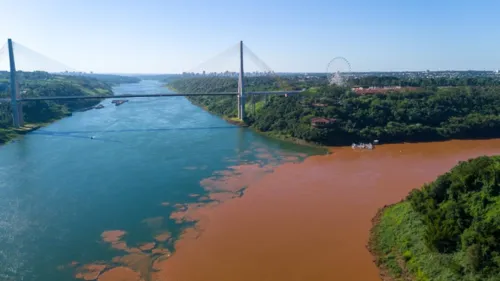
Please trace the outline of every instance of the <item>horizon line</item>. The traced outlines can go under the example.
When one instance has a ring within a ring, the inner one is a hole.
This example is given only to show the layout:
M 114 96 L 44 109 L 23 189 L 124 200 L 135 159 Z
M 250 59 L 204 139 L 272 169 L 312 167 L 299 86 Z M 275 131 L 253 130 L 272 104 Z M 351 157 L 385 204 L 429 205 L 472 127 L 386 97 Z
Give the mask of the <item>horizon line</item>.
M 446 69 L 444 70 L 371 70 L 361 71 L 339 72 L 342 73 L 351 73 L 355 74 L 360 73 L 418 73 L 427 72 L 431 73 L 440 72 L 486 72 L 499 73 L 499 69 L 490 70 L 464 69 Z M 149 75 L 183 75 L 183 73 L 192 74 L 198 74 L 202 75 L 202 73 L 196 72 L 184 72 L 178 73 L 158 72 L 152 73 L 130 72 L 101 72 L 79 71 L 68 71 L 67 74 L 78 73 L 76 74 L 97 75 L 126 75 L 130 76 Z M 312 72 L 304 71 L 281 71 L 279 72 L 275 71 L 274 74 L 326 74 L 329 72 L 311 71 Z M 64 74 L 67 72 L 61 71 L 57 72 L 53 72 L 41 70 L 33 70 L 27 71 L 18 69 L 16 72 L 37 72 L 37 71 L 50 73 L 51 74 Z M 225 72 L 211 72 L 204 75 L 208 76 L 213 73 L 221 74 Z M 0 70 L 0 72 L 5 72 L 9 73 L 9 70 Z M 248 73 L 266 73 L 264 72 L 257 72 L 245 72 Z M 236 71 L 232 71 L 228 73 L 237 73 Z

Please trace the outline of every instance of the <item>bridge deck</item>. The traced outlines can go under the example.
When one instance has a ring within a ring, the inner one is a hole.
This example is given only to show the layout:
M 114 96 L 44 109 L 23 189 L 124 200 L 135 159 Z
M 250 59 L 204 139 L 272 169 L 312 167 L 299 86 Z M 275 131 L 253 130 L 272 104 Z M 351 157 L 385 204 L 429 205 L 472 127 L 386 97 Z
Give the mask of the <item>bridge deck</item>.
M 148 97 L 167 97 L 190 96 L 235 96 L 239 94 L 236 92 L 222 92 L 220 93 L 212 93 L 194 94 L 186 93 L 182 94 L 178 93 L 151 94 L 141 94 L 119 95 L 100 95 L 78 96 L 69 96 L 47 97 L 37 97 L 23 98 L 18 100 L 19 102 L 28 101 L 56 100 L 65 100 L 88 99 L 116 99 L 125 98 Z M 260 92 L 248 92 L 244 94 L 249 95 L 263 95 L 267 94 L 274 95 L 297 94 L 303 91 L 272 91 L 268 92 L 262 91 Z M 11 98 L 0 98 L 0 102 L 9 102 Z

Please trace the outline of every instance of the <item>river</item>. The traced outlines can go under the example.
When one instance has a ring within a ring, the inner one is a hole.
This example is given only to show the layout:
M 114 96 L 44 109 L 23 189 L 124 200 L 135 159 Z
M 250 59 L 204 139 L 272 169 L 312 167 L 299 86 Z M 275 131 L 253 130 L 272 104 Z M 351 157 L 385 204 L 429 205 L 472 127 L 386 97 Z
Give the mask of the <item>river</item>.
M 483 155 L 500 154 L 500 139 L 495 140 L 453 141 L 429 143 L 382 145 L 371 151 L 354 151 L 350 148 L 333 148 L 333 154 L 309 157 L 303 163 L 285 163 L 273 172 L 250 186 L 243 197 L 229 201 L 216 208 L 203 209 L 198 211 L 202 215 L 200 224 L 205 230 L 199 238 L 187 236 L 177 244 L 177 251 L 170 259 L 163 261 L 157 266 L 160 270 L 157 280 L 188 281 L 217 280 L 222 281 L 278 281 L 301 280 L 329 281 L 333 280 L 352 281 L 381 281 L 372 257 L 366 248 L 372 219 L 378 209 L 387 204 L 395 203 L 404 198 L 411 190 L 433 180 L 439 175 L 446 172 L 460 161 Z
M 335 148 L 332 155 L 323 155 L 324 151 L 267 139 L 247 129 L 235 127 L 192 105 L 183 97 L 134 99 L 118 108 L 104 101 L 105 108 L 76 114 L 26 136 L 17 142 L 0 147 L 0 275 L 1 280 L 32 280 L 42 281 L 83 279 L 105 281 L 211 281 L 271 281 L 308 280 L 379 281 L 378 271 L 366 247 L 372 218 L 379 207 L 400 201 L 412 189 L 432 180 L 461 161 L 482 155 L 500 154 L 500 140 L 454 141 L 431 143 L 382 145 L 371 151 L 354 151 L 350 148 Z M 144 81 L 115 88 L 116 93 L 167 91 L 157 82 Z
M 308 148 L 269 139 L 244 128 L 233 126 L 195 106 L 183 97 L 166 98 L 134 98 L 120 106 L 113 106 L 110 99 L 102 102 L 106 108 L 77 113 L 23 137 L 16 141 L 0 147 L 0 280 L 47 281 L 75 280 L 75 268 L 67 268 L 71 262 L 80 264 L 110 260 L 121 252 L 102 242 L 101 235 L 106 230 L 124 230 L 129 246 L 152 241 L 155 236 L 168 231 L 173 238 L 155 245 L 172 251 L 172 244 L 183 229 L 192 225 L 189 221 L 180 222 L 170 216 L 181 204 L 214 201 L 206 197 L 208 189 L 199 182 L 219 174 L 218 178 L 241 173 L 236 167 L 247 167 L 253 174 L 269 172 L 268 165 L 275 166 L 285 161 L 297 161 L 310 154 L 319 153 L 317 149 Z M 137 84 L 124 84 L 114 88 L 115 94 L 169 92 L 157 81 L 142 81 Z M 232 197 L 244 187 L 245 180 L 211 197 L 217 201 Z

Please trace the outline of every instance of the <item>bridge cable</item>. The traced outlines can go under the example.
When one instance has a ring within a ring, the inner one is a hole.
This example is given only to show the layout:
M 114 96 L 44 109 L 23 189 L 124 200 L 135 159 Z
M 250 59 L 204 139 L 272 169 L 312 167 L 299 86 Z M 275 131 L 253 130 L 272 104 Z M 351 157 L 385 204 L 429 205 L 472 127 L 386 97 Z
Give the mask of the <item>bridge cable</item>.
M 195 68 L 197 69 L 195 70 L 206 70 L 202 68 L 206 68 L 210 69 L 213 65 L 221 65 L 221 60 L 226 59 L 231 56 L 232 56 L 236 57 L 237 45 L 234 45 L 224 51 L 209 59 L 203 62 Z M 217 71 L 212 71 L 215 72 Z
M 273 78 L 276 79 L 282 90 L 286 90 L 291 87 L 286 83 L 286 82 L 281 79 L 279 75 L 278 75 L 263 61 L 247 46 L 245 44 L 244 47 L 245 54 L 248 54 L 250 59 L 258 66 L 262 68 L 266 72 Z
M 33 50 L 19 43 L 15 42 L 13 42 L 14 51 L 16 52 L 16 55 L 27 56 L 31 56 L 34 62 L 35 61 L 45 61 L 44 63 L 52 64 L 51 66 L 57 65 L 55 66 L 59 67 L 62 67 L 65 71 L 72 72 L 76 72 L 76 69 L 69 66 L 65 64 L 53 59 Z M 65 72 L 60 70 L 58 71 L 50 71 L 47 69 L 41 69 L 39 70 L 50 72 Z M 44 65 L 45 68 L 48 65 Z M 37 59 L 39 60 L 34 60 Z
M 2 60 L 8 57 L 7 47 L 7 43 L 4 43 L 2 47 L 0 49 L 0 62 L 1 64 Z
M 203 68 L 209 65 L 209 64 L 216 63 L 220 62 L 221 59 L 230 55 L 236 55 L 236 51 L 238 50 L 239 44 L 237 44 L 230 47 L 222 52 L 207 60 L 206 60 L 197 66 L 190 69 L 188 72 L 194 72 Z

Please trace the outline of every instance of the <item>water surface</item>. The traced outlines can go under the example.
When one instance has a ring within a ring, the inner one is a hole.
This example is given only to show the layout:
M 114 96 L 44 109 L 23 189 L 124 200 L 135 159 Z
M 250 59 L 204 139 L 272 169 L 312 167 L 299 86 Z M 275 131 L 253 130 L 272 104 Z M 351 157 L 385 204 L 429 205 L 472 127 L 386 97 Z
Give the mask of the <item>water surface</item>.
M 0 280 L 33 281 L 74 280 L 75 269 L 67 266 L 73 261 L 75 266 L 101 261 L 108 264 L 114 258 L 125 255 L 122 244 L 103 241 L 110 238 L 102 232 L 119 230 L 126 232 L 126 247 L 142 247 L 150 252 L 153 241 L 158 251 L 172 251 L 175 239 L 184 228 L 192 225 L 192 221 L 169 217 L 185 207 L 176 204 L 204 202 L 241 195 L 241 189 L 245 187 L 244 179 L 216 196 L 207 197 L 208 188 L 199 182 L 205 179 L 215 181 L 230 174 L 242 174 L 251 167 L 273 166 L 288 160 L 298 160 L 318 150 L 271 140 L 244 129 L 231 125 L 193 105 L 183 97 L 166 98 L 135 98 L 116 108 L 109 99 L 102 102 L 105 108 L 78 113 L 25 136 L 19 140 L 0 147 Z M 116 94 L 168 92 L 157 81 L 143 81 L 137 84 L 125 84 L 114 88 Z
M 395 203 L 404 198 L 411 189 L 420 187 L 423 183 L 432 181 L 439 175 L 446 172 L 460 161 L 479 156 L 500 154 L 500 140 L 478 140 L 415 144 L 401 144 L 378 146 L 374 151 L 354 151 L 350 148 L 335 148 L 332 155 L 308 157 L 303 163 L 288 163 L 277 168 L 274 172 L 251 184 L 243 197 L 226 202 L 213 208 L 202 208 L 190 216 L 201 217 L 199 227 L 204 230 L 200 237 L 187 235 L 179 241 L 175 255 L 159 264 L 158 280 L 189 281 L 215 280 L 222 281 L 300 281 L 304 280 L 325 281 L 337 280 L 346 281 L 380 281 L 378 271 L 366 247 L 372 219 L 378 209 L 387 204 Z

